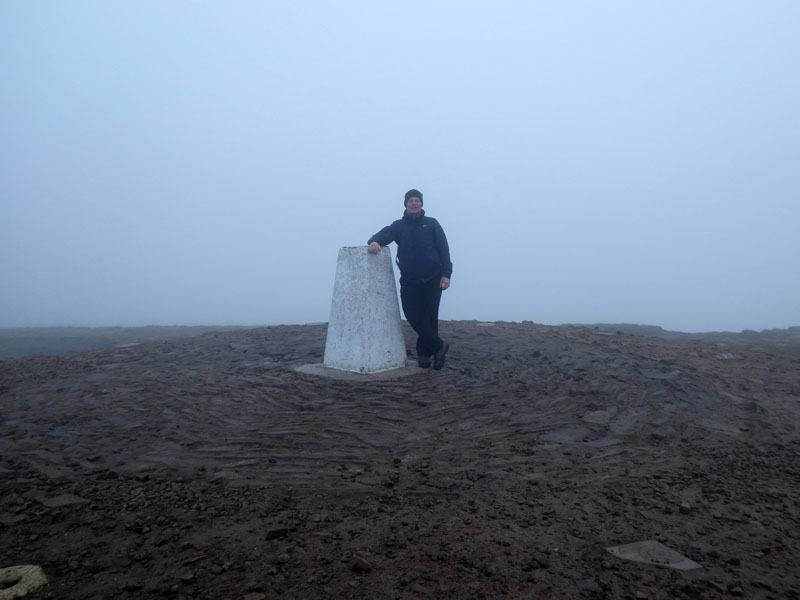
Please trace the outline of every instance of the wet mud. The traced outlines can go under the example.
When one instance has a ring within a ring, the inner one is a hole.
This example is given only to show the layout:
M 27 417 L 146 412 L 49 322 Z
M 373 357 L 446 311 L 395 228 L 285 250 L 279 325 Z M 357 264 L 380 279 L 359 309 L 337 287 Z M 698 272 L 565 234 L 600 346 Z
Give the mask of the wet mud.
M 50 582 L 35 598 L 426 598 L 800 598 L 800 510 L 798 506 L 800 361 L 790 354 L 711 341 L 644 337 L 581 327 L 550 327 L 528 323 L 443 322 L 440 330 L 452 347 L 443 371 L 421 370 L 394 380 L 338 380 L 296 372 L 298 365 L 323 361 L 325 325 L 287 326 L 207 333 L 199 337 L 51 356 L 0 361 L 0 567 L 33 563 L 44 568 Z M 701 566 L 687 571 L 623 560 L 605 548 L 654 539 Z M 412 332 L 406 328 L 407 346 L 413 348 Z

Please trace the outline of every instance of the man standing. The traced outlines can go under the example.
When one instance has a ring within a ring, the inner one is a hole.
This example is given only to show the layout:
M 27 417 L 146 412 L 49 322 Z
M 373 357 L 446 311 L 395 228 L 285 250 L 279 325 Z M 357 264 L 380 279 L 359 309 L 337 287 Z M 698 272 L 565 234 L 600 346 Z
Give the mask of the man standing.
M 403 217 L 382 229 L 368 240 L 369 252 L 374 254 L 393 241 L 397 243 L 397 260 L 400 270 L 401 302 L 405 316 L 417 335 L 416 349 L 419 367 L 429 368 L 433 356 L 433 368 L 439 370 L 444 366 L 449 346 L 438 335 L 438 313 L 442 291 L 449 288 L 452 269 L 448 244 L 444 231 L 436 219 L 424 215 L 422 193 L 412 188 L 405 195 Z

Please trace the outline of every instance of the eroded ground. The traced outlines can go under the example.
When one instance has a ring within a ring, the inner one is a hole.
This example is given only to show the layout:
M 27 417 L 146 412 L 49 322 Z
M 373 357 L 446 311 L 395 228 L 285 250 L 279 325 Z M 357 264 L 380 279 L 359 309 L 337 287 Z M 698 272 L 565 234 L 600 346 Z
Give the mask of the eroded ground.
M 214 333 L 184 340 L 0 362 L 0 566 L 34 563 L 44 567 L 51 581 L 38 598 L 131 598 L 157 595 L 191 598 L 722 598 L 800 598 L 798 399 L 800 395 L 800 360 L 783 350 L 773 354 L 768 347 L 620 335 L 599 329 L 503 323 L 444 322 L 441 331 L 453 348 L 444 371 L 424 371 L 396 381 L 351 382 L 295 373 L 295 366 L 322 360 L 326 326 L 287 326 Z M 606 552 L 608 546 L 655 539 L 701 564 L 701 569 L 683 571 L 624 561 Z

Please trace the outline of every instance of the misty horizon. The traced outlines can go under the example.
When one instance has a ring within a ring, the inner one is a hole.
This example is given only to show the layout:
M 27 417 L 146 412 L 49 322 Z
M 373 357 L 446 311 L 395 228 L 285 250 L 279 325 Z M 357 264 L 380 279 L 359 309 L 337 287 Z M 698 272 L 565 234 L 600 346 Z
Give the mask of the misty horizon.
M 192 325 L 272 325 L 328 322 L 338 248 L 359 245 L 402 214 L 405 190 L 420 189 L 426 213 L 440 221 L 448 237 L 455 271 L 439 311 L 441 320 L 528 321 L 545 324 L 633 323 L 686 332 L 780 329 L 800 324 L 798 207 L 800 150 L 800 46 L 796 34 L 800 4 L 722 2 L 680 5 L 631 2 L 549 4 L 464 2 L 456 8 L 419 2 L 280 5 L 257 3 L 108 3 L 94 1 L 5 3 L 0 8 L 0 68 L 4 82 L 0 116 L 0 327 Z

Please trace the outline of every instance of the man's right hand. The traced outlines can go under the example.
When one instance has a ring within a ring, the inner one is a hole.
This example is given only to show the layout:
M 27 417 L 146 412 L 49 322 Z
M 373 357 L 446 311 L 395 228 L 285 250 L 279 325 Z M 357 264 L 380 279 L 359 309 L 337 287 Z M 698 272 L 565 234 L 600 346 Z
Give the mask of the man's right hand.
M 368 247 L 368 251 L 372 254 L 379 254 L 381 250 L 381 245 L 376 242 L 372 242 Z

